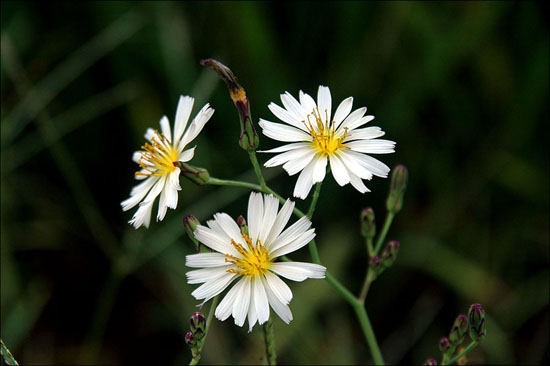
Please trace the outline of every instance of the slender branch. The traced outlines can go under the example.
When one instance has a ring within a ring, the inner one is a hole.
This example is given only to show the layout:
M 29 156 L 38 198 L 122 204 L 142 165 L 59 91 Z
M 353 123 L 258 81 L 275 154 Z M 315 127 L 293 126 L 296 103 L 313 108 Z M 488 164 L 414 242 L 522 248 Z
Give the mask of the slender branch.
M 276 357 L 277 357 L 275 344 L 275 340 L 272 321 L 270 316 L 267 322 L 263 326 L 264 336 L 266 351 L 266 355 L 269 365 L 276 365 Z
M 463 356 L 465 355 L 475 348 L 479 343 L 479 341 L 472 341 L 462 352 L 454 356 L 451 360 L 444 364 L 452 364 L 454 363 Z
M 233 186 L 247 188 L 258 191 L 264 192 L 265 190 L 260 186 L 252 183 L 239 181 L 230 180 L 226 180 L 210 177 L 207 183 L 207 184 L 223 186 Z
M 384 365 L 384 361 L 375 335 L 371 324 L 367 314 L 366 310 L 363 305 L 356 301 L 356 303 L 353 307 L 355 311 L 370 349 L 375 365 Z
M 212 322 L 213 316 L 219 299 L 219 295 L 215 296 L 210 307 L 206 322 L 205 334 L 198 348 L 198 353 L 197 357 L 192 358 L 191 363 L 190 361 L 189 365 L 197 365 L 201 357 L 202 349 L 206 340 L 207 335 Z
M 384 223 L 383 228 L 378 238 L 375 249 L 374 250 L 374 255 L 377 255 L 381 248 L 383 244 L 394 217 L 395 217 L 395 213 L 389 212 L 388 212 Z
M 366 297 L 370 288 L 371 283 L 376 279 L 376 276 L 373 270 L 369 267 L 368 268 L 367 273 L 364 280 L 360 294 L 358 298 L 358 300 L 363 306 L 366 299 Z
M 253 166 L 258 180 L 262 188 L 265 189 L 267 186 L 264 178 L 262 174 L 260 165 L 259 164 L 257 159 L 256 152 L 252 150 L 249 150 L 248 153 L 249 153 L 249 157 Z
M 317 201 L 319 197 L 322 183 L 322 181 L 317 183 L 314 191 L 312 199 L 307 215 L 308 219 L 311 220 L 316 207 Z
M 374 257 L 375 255 L 373 247 L 373 242 L 372 238 L 367 238 L 366 241 L 366 246 L 369 257 L 370 258 Z

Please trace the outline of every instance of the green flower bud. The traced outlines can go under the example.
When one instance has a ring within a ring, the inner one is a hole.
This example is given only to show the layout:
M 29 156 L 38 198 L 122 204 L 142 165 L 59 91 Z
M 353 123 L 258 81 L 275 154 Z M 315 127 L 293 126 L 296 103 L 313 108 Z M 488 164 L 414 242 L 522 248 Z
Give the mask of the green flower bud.
M 192 332 L 187 332 L 184 338 L 186 343 L 189 347 L 194 347 L 195 341 Z
M 385 268 L 389 268 L 392 265 L 396 258 L 398 253 L 399 247 L 399 242 L 394 240 L 391 240 L 386 246 L 383 250 L 381 256 L 381 263 Z
M 190 318 L 190 326 L 191 330 L 194 334 L 198 331 L 204 333 L 206 326 L 206 319 L 201 312 L 194 312 Z
M 206 169 L 201 168 L 193 166 L 189 164 L 182 162 L 175 162 L 174 165 L 180 168 L 180 174 L 194 183 L 198 185 L 202 185 L 207 184 L 210 178 L 209 173 Z
M 481 304 L 472 304 L 469 309 L 468 313 L 468 317 L 470 324 L 470 336 L 473 341 L 478 341 L 486 336 L 486 332 L 485 311 Z
M 432 366 L 436 366 L 437 365 L 437 361 L 433 358 L 430 358 L 425 361 L 424 365 Z
M 194 235 L 194 231 L 195 231 L 197 226 L 200 225 L 200 221 L 195 217 L 192 215 L 188 215 L 184 217 L 184 226 L 187 234 L 192 241 L 195 245 L 196 249 L 200 252 L 200 243 L 196 238 Z
M 439 349 L 444 353 L 450 350 L 452 347 L 451 341 L 446 337 L 444 337 L 440 339 L 439 345 Z
M 456 319 L 451 330 L 449 337 L 450 340 L 454 347 L 455 346 L 460 345 L 464 340 L 469 328 L 468 318 L 464 314 L 460 314 Z
M 237 223 L 240 228 L 241 234 L 249 236 L 248 235 L 248 227 L 246 221 L 242 215 L 240 215 L 237 220 Z
M 361 232 L 362 236 L 368 239 L 374 238 L 376 231 L 375 219 L 374 210 L 369 207 L 362 210 L 360 217 L 361 228 Z
M 380 259 L 378 256 L 374 256 L 370 258 L 369 263 L 369 267 L 373 270 L 376 275 L 377 276 L 381 274 L 385 269 L 385 268 L 381 263 Z
M 408 171 L 404 165 L 398 165 L 393 170 L 389 194 L 387 198 L 386 205 L 389 212 L 396 214 L 402 209 L 403 199 L 407 184 L 408 180 Z
M 216 60 L 212 59 L 207 59 L 200 62 L 201 66 L 208 66 L 213 68 L 227 85 L 230 93 L 231 98 L 237 109 L 239 114 L 241 133 L 239 141 L 239 145 L 245 150 L 255 151 L 259 145 L 259 137 L 255 130 L 251 117 L 250 110 L 250 105 L 244 89 L 239 84 L 236 77 L 228 67 Z

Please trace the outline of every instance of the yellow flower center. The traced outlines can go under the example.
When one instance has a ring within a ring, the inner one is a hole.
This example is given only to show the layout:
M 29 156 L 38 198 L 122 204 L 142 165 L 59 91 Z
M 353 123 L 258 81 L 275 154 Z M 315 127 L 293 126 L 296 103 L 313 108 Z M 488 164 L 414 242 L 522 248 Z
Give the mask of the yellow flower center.
M 174 162 L 176 162 L 178 158 L 178 152 L 172 145 L 165 136 L 157 131 L 155 131 L 155 135 L 151 139 L 151 144 L 145 143 L 142 147 L 141 155 L 139 161 L 139 165 L 145 171 L 139 171 L 134 174 L 136 175 L 153 176 L 161 176 L 169 173 L 175 170 Z
M 321 117 L 318 108 L 315 108 L 311 113 L 307 115 L 307 121 L 302 121 L 313 138 L 312 146 L 319 152 L 319 154 L 328 156 L 333 154 L 340 149 L 346 149 L 348 148 L 343 142 L 347 134 L 347 128 L 344 128 L 344 134 L 340 136 L 341 135 L 336 134 L 336 129 L 333 121 L 325 123 Z M 328 121 L 328 114 L 326 108 L 325 111 L 326 121 Z M 313 123 L 310 119 L 310 117 L 315 119 Z M 313 128 L 315 124 L 317 128 Z
M 227 272 L 234 273 L 246 276 L 259 276 L 266 273 L 271 264 L 269 252 L 258 239 L 255 245 L 251 242 L 253 241 L 246 234 L 242 234 L 242 237 L 246 243 L 246 247 L 241 244 L 237 243 L 231 238 L 231 243 L 241 255 L 242 259 L 229 254 L 225 254 L 226 262 L 235 264 L 237 268 L 235 269 L 228 269 Z

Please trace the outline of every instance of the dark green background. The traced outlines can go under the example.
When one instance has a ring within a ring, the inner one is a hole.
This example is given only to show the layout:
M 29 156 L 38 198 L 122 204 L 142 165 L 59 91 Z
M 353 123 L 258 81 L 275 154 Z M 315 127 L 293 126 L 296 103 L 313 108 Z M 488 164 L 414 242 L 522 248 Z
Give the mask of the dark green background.
M 549 81 L 548 9 L 537 2 L 340 2 L 336 3 L 162 2 L 94 2 L 45 4 L 3 1 L 1 5 L 1 128 L 1 273 L 2 337 L 20 363 L 71 364 L 188 363 L 190 354 L 183 340 L 196 303 L 185 280 L 184 256 L 194 251 L 181 226 L 184 215 L 192 213 L 204 221 L 220 210 L 235 216 L 246 212 L 248 191 L 236 188 L 198 187 L 184 180 L 177 211 L 169 211 L 164 221 L 136 231 L 126 223 L 134 212 L 122 213 L 119 204 L 130 192 L 136 167 L 129 158 L 142 143 L 146 127 L 156 127 L 163 113 L 173 120 L 180 93 L 196 97 L 195 111 L 208 101 L 217 111 L 196 141 L 198 146 L 193 163 L 208 168 L 214 177 L 255 181 L 246 153 L 238 146 L 238 119 L 225 86 L 212 70 L 199 67 L 200 59 L 214 57 L 231 67 L 248 93 L 254 118 L 275 119 L 266 106 L 285 91 L 316 93 L 319 84 L 330 86 L 334 104 L 351 95 L 356 107 L 367 106 L 388 138 L 397 142 L 396 154 L 380 156 L 387 165 L 406 164 L 411 178 L 403 209 L 388 236 L 401 242 L 398 261 L 373 284 L 366 306 L 388 363 L 421 363 L 430 356 L 439 358 L 438 339 L 447 334 L 455 317 L 477 301 L 487 308 L 488 338 L 468 356 L 472 363 L 509 364 L 548 363 L 549 323 L 548 111 Z M 279 361 L 283 364 L 364 364 L 371 360 L 353 311 L 324 280 L 292 283 L 294 321 L 288 326 L 275 319 Z M 376 178 L 367 184 L 373 192 L 361 195 L 350 186 L 340 188 L 331 177 L 325 181 L 314 220 L 322 263 L 353 291 L 359 291 L 367 259 L 357 225 L 360 209 L 372 205 L 381 225 L 389 180 Z M 256 364 L 264 357 L 259 326 L 250 334 L 230 322 L 214 322 L 202 356 L 204 363 Z M 264 170 L 272 187 L 284 196 L 291 196 L 296 177 L 289 178 L 280 168 Z M 280 145 L 261 135 L 261 149 Z M 305 247 L 291 258 L 310 260 Z M 308 201 L 297 203 L 305 211 Z

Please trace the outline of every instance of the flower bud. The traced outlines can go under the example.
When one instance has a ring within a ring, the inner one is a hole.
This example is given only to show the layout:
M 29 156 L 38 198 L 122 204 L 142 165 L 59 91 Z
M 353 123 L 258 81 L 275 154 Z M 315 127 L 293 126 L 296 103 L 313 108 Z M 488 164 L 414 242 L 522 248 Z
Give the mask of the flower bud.
M 239 85 L 235 76 L 229 68 L 218 61 L 213 59 L 207 59 L 200 62 L 201 66 L 209 66 L 213 68 L 227 85 L 230 93 L 231 98 L 237 109 L 239 114 L 241 133 L 239 141 L 239 145 L 245 150 L 254 151 L 259 147 L 259 137 L 255 130 L 250 113 L 250 105 L 244 89 Z
M 469 309 L 468 313 L 468 317 L 470 324 L 470 336 L 472 340 L 477 341 L 481 339 L 486 336 L 485 311 L 481 304 L 472 304 Z
M 361 231 L 362 236 L 368 239 L 372 239 L 376 234 L 376 230 L 374 210 L 369 207 L 364 209 L 363 209 L 360 215 Z
M 174 165 L 180 168 L 180 174 L 194 183 L 198 185 L 202 185 L 207 184 L 210 178 L 209 173 L 206 169 L 201 168 L 193 166 L 189 164 L 182 162 L 175 162 Z
M 381 274 L 385 269 L 385 267 L 381 265 L 381 262 L 379 257 L 378 256 L 374 256 L 370 258 L 369 263 L 369 267 L 373 270 L 375 275 L 377 276 Z
M 449 338 L 445 337 L 444 337 L 440 339 L 439 345 L 439 349 L 444 353 L 450 350 L 452 346 L 451 342 L 450 342 Z
M 389 194 L 387 198 L 386 205 L 388 211 L 395 214 L 399 212 L 402 207 L 403 199 L 407 184 L 408 180 L 408 171 L 404 165 L 398 165 L 393 170 Z
M 187 332 L 184 338 L 187 345 L 191 347 L 193 347 L 195 342 L 192 332 Z
M 396 258 L 398 253 L 399 247 L 399 242 L 394 240 L 391 240 L 386 246 L 383 250 L 381 256 L 381 261 L 382 265 L 386 268 L 388 268 L 392 265 Z
M 461 344 L 464 340 L 469 327 L 468 319 L 465 315 L 461 314 L 456 318 L 450 333 L 449 338 L 451 342 L 454 346 Z
M 436 366 L 437 365 L 437 361 L 433 358 L 430 358 L 425 361 L 424 365 L 432 366 Z
M 188 215 L 184 217 L 184 226 L 187 233 L 187 234 L 194 244 L 195 244 L 197 251 L 200 251 L 200 243 L 196 238 L 194 235 L 194 231 L 195 231 L 197 226 L 200 225 L 200 221 L 195 217 L 192 215 Z
M 206 326 L 206 320 L 201 312 L 194 312 L 190 318 L 190 324 L 191 330 L 194 334 L 197 330 L 199 330 L 203 333 L 204 333 Z
M 240 228 L 241 234 L 249 236 L 248 235 L 248 227 L 246 221 L 242 215 L 240 215 L 237 220 L 237 223 Z

